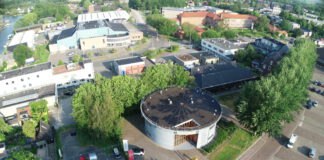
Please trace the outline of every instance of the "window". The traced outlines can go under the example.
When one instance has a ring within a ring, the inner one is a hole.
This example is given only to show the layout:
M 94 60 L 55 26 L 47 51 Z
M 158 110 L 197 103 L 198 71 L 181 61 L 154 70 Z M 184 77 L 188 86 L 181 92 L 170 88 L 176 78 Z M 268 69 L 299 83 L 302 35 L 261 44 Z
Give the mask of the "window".
M 30 88 L 32 85 L 30 82 L 29 84 Z
M 105 43 L 105 39 L 103 39 L 103 43 Z
M 91 74 L 88 74 L 88 77 L 91 77 Z
M 24 80 L 22 77 L 21 79 L 22 83 Z
M 30 80 L 30 77 L 27 77 L 28 80 Z
M 23 88 L 26 88 L 26 85 L 23 85 Z
M 6 86 L 7 85 L 10 83 L 6 82 Z
M 14 81 L 12 81 L 12 84 L 14 84 Z
M 38 75 L 35 77 L 39 78 L 39 75 Z

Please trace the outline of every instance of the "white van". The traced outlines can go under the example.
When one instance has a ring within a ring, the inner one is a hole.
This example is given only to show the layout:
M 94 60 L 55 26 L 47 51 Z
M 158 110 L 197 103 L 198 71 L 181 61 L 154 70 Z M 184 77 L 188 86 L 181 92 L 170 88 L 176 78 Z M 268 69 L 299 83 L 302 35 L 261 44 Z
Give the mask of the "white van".
M 291 138 L 290 138 L 288 143 L 287 144 L 288 149 L 289 148 L 293 148 L 293 145 L 296 141 L 298 137 L 296 134 L 292 134 Z

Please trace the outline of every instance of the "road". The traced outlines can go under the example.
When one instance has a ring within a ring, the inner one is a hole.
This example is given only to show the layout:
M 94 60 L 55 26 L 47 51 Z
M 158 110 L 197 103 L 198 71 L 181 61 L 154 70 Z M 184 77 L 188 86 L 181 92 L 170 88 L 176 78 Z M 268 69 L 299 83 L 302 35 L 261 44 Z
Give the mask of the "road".
M 131 11 L 130 15 L 135 19 L 135 23 L 142 24 L 146 24 L 146 22 L 145 18 L 141 12 L 137 10 L 133 9 L 131 9 Z
M 323 96 L 313 92 L 309 92 L 309 97 L 314 100 L 318 101 L 319 103 L 318 107 L 309 110 L 305 109 L 298 114 L 297 114 L 294 122 L 285 125 L 283 131 L 284 136 L 280 139 L 276 139 L 264 136 L 246 151 L 240 158 L 242 160 L 257 160 L 261 159 L 266 160 L 302 160 L 307 159 L 307 155 L 311 146 L 317 148 L 317 154 L 314 159 L 324 160 L 324 128 L 323 124 L 324 120 L 324 100 Z M 316 67 L 313 74 L 313 80 L 324 81 L 324 69 L 322 68 Z M 298 134 L 298 138 L 293 147 L 295 148 L 289 149 L 285 146 L 288 140 L 292 133 Z M 324 90 L 322 87 L 321 90 Z M 321 88 L 317 86 L 317 88 Z

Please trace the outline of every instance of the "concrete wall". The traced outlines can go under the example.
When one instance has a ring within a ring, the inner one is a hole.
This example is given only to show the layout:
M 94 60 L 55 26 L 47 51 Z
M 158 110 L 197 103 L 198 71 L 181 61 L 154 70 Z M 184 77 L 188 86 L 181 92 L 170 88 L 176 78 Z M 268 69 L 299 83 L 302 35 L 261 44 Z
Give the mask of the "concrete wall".
M 107 48 L 107 46 L 106 37 L 104 36 L 100 37 L 96 37 L 92 38 L 80 39 L 80 44 L 81 50 L 87 50 L 101 48 Z
M 25 90 L 33 89 L 39 87 L 47 85 L 52 84 L 52 70 L 50 69 L 46 70 L 45 70 L 28 74 L 18 76 L 6 79 L 0 81 L 0 88 L 1 88 L 0 92 L 0 96 L 3 96 L 16 93 L 21 92 Z
M 163 17 L 170 19 L 174 19 L 177 18 L 178 15 L 184 12 L 179 10 L 174 10 L 162 9 L 162 13 Z
M 143 62 L 134 63 L 125 65 L 119 65 L 116 63 L 115 62 L 115 67 L 116 71 L 118 74 L 119 75 L 123 75 L 125 73 L 126 75 L 133 74 L 139 74 L 143 72 L 144 70 L 145 64 L 144 60 Z

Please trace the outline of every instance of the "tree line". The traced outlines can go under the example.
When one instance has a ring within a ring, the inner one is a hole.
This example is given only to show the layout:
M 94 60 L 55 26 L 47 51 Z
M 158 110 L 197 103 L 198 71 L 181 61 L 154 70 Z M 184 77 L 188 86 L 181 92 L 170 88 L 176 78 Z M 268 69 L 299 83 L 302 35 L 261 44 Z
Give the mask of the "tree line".
M 121 132 L 120 121 L 123 114 L 129 110 L 138 109 L 140 100 L 145 96 L 155 90 L 165 88 L 172 85 L 181 86 L 187 86 L 193 84 L 193 78 L 188 71 L 186 71 L 180 66 L 170 62 L 168 63 L 147 68 L 145 72 L 138 78 L 135 78 L 127 76 L 116 76 L 111 79 L 108 79 L 101 76 L 97 75 L 94 83 L 85 84 L 79 87 L 74 95 L 72 104 L 73 108 L 72 115 L 77 125 L 79 131 L 78 135 L 82 136 L 82 139 L 89 139 L 94 143 L 99 143 L 119 139 Z
M 310 40 L 299 40 L 287 55 L 282 59 L 272 75 L 260 79 L 262 80 L 247 83 L 243 88 L 240 99 L 236 109 L 238 118 L 243 125 L 252 130 L 257 134 L 265 133 L 269 133 L 269 135 L 275 136 L 280 135 L 283 123 L 288 123 L 292 121 L 295 113 L 302 109 L 302 103 L 306 101 L 307 93 L 307 88 L 309 84 L 315 64 L 317 55 L 316 54 L 316 48 L 314 43 Z

